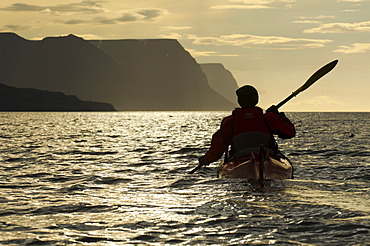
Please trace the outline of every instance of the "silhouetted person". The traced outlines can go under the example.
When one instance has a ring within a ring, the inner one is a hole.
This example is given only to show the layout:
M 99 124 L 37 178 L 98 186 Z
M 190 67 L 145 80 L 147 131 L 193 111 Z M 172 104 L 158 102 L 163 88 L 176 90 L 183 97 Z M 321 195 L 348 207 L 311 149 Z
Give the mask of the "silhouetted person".
M 277 155 L 277 145 L 273 135 L 275 134 L 284 139 L 288 139 L 295 136 L 295 128 L 293 123 L 286 117 L 284 113 L 278 111 L 277 107 L 273 105 L 264 114 L 262 109 L 256 106 L 259 99 L 257 90 L 253 86 L 245 85 L 237 90 L 238 102 L 241 107 L 233 110 L 232 115 L 226 117 L 222 120 L 220 128 L 212 137 L 211 146 L 204 156 L 199 158 L 199 163 L 205 165 L 220 159 L 224 153 L 229 151 L 229 145 L 231 149 L 227 156 L 234 158 L 250 155 L 251 150 L 258 148 L 262 143 L 264 147 L 271 149 L 272 153 Z

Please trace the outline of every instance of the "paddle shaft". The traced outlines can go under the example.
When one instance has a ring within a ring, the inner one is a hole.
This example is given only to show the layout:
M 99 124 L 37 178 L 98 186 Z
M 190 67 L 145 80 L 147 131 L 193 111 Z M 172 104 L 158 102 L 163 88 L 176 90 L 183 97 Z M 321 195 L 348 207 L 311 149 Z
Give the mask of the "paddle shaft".
M 286 98 L 278 104 L 277 103 L 276 107 L 279 108 L 285 104 L 287 102 L 297 95 L 298 94 L 294 94 L 292 93 L 291 95 Z
M 200 169 L 204 166 L 203 164 L 199 164 L 199 165 L 189 172 L 189 174 L 193 174 L 194 173 Z
M 328 73 L 337 65 L 338 61 L 339 60 L 335 60 L 331 62 L 322 67 L 313 74 L 303 85 L 286 98 L 278 104 L 277 103 L 276 107 L 279 108 L 294 97 L 298 95 L 301 92 L 305 90 L 311 86 L 314 83 Z

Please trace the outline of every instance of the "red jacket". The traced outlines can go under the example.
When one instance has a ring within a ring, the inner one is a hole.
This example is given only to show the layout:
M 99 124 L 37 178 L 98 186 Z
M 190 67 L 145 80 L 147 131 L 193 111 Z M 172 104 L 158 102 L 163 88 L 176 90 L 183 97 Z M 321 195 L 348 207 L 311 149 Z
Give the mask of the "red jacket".
M 278 114 L 271 112 L 263 114 L 262 108 L 256 107 L 251 108 L 238 108 L 233 111 L 231 115 L 226 117 L 222 120 L 220 128 L 212 137 L 211 146 L 207 152 L 202 158 L 204 163 L 210 163 L 221 158 L 231 144 L 233 138 L 242 133 L 249 132 L 259 132 L 271 135 L 275 134 L 284 139 L 288 139 L 295 136 L 295 128 L 293 123 L 282 113 Z

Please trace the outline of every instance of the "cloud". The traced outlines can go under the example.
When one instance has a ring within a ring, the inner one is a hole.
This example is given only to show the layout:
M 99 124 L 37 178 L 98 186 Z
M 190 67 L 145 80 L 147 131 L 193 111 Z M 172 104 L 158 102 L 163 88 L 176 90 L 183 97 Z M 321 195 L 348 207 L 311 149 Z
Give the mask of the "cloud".
M 176 39 L 178 40 L 183 38 L 186 36 L 182 33 L 178 33 L 177 31 L 180 31 L 189 30 L 193 28 L 189 26 L 167 26 L 159 28 L 164 33 L 157 36 L 161 38 L 172 39 Z
M 323 22 L 320 20 L 327 19 L 334 19 L 337 17 L 333 16 L 329 16 L 321 15 L 319 16 L 303 17 L 304 16 L 299 17 L 299 20 L 293 21 L 293 23 L 306 24 L 319 24 Z
M 354 9 L 347 9 L 341 10 L 344 12 L 359 12 L 363 10 L 363 3 L 368 2 L 370 1 L 370 0 L 337 0 L 338 2 L 342 2 L 347 3 Z
M 276 3 L 294 3 L 298 1 L 296 0 L 228 0 L 231 2 L 247 4 L 252 5 L 264 5 Z
M 0 8 L 0 10 L 7 11 L 43 11 L 41 10 L 48 8 L 46 7 L 42 7 L 34 5 L 25 4 L 21 3 L 15 3 L 8 7 L 2 8 Z
M 358 9 L 345 9 L 347 10 L 342 10 L 342 12 L 360 12 L 360 10 Z
M 38 5 L 33 5 L 25 3 L 15 3 L 7 7 L 0 8 L 0 10 L 4 11 L 25 12 L 40 12 L 46 14 L 74 13 L 81 13 L 90 14 L 103 13 L 108 11 L 100 5 L 100 1 L 89 0 L 85 0 L 78 3 L 60 4 L 44 6 Z
M 370 21 L 364 21 L 366 22 L 350 23 L 329 23 L 323 24 L 318 27 L 305 30 L 304 29 L 304 33 L 338 33 L 359 32 L 369 32 L 370 30 Z
M 307 17 L 301 17 L 299 18 L 306 19 L 321 19 L 319 20 L 324 19 L 334 19 L 337 17 L 333 16 L 321 15 L 317 16 Z
M 221 54 L 214 51 L 200 51 L 192 49 L 186 49 L 192 56 L 196 58 L 197 57 L 229 57 L 235 57 L 240 55 L 234 54 Z
M 293 23 L 302 24 L 319 24 L 323 22 L 316 20 L 295 20 L 297 21 L 293 21 Z
M 98 35 L 94 34 L 74 34 L 77 36 L 82 38 L 86 40 L 99 40 L 104 39 L 104 38 Z M 64 36 L 69 36 L 67 35 L 61 35 Z
M 264 9 L 273 8 L 268 6 L 262 5 L 215 5 L 217 6 L 212 6 L 211 9 L 225 10 L 228 9 Z
M 120 17 L 122 18 L 117 18 L 117 20 L 121 22 L 132 21 L 151 21 L 156 19 L 169 13 L 168 12 L 168 11 L 164 9 L 154 8 L 150 9 L 137 9 L 129 10 Z M 131 19 L 129 18 L 126 17 L 131 17 Z
M 144 17 L 141 19 L 146 20 L 151 20 L 156 18 L 160 16 L 161 16 L 164 11 L 160 9 L 141 9 L 143 10 L 138 10 L 137 13 L 139 17 Z
M 184 37 L 183 36 L 183 35 L 178 33 L 172 32 L 170 33 L 162 34 L 158 35 L 159 38 L 170 39 L 174 39 L 178 40 Z
M 167 26 L 165 27 L 161 27 L 162 30 L 185 30 L 192 29 L 192 27 L 188 26 Z
M 343 103 L 333 97 L 325 95 L 321 96 L 318 96 L 304 100 L 301 100 L 293 102 L 290 104 L 297 106 L 313 107 L 316 108 L 319 106 L 326 106 L 324 107 L 331 106 L 338 106 L 343 105 Z
M 340 47 L 336 50 L 334 50 L 334 52 L 346 54 L 363 53 L 370 51 L 370 43 L 355 43 L 351 45 L 353 46 L 338 46 Z
M 203 57 L 216 56 L 216 52 L 212 51 L 199 51 L 192 49 L 185 49 L 194 57 Z
M 26 30 L 32 29 L 28 26 L 22 25 L 13 25 L 9 24 L 11 25 L 5 25 L 1 27 L 0 26 L 0 31 L 11 31 L 13 32 Z
M 96 17 L 88 19 L 74 19 L 59 21 L 64 24 L 74 25 L 77 24 L 99 24 L 106 25 L 119 24 L 131 22 L 147 22 L 152 21 L 168 13 L 166 9 L 156 9 L 135 9 L 122 11 L 118 16 L 114 17 Z
M 48 15 L 60 15 L 60 12 L 58 11 L 52 11 L 51 9 L 47 8 L 46 9 L 42 9 L 40 12 L 43 14 Z
M 228 0 L 231 2 L 241 3 L 245 4 L 256 5 L 262 5 L 269 4 L 275 1 L 273 0 Z
M 369 1 L 370 0 L 338 0 L 338 2 L 348 2 L 357 3 Z
M 187 39 L 192 39 L 194 44 L 203 45 L 213 45 L 218 46 L 225 45 L 238 46 L 246 48 L 261 48 L 284 49 L 292 49 L 313 48 L 317 48 L 324 47 L 328 43 L 332 42 L 332 40 L 322 39 L 291 38 L 287 37 L 273 36 L 260 36 L 248 34 L 230 34 L 232 35 L 212 36 L 202 37 L 193 35 L 189 35 Z
M 285 8 L 291 8 L 295 5 L 292 4 L 298 0 L 228 0 L 233 4 L 216 5 L 211 7 L 211 9 L 223 10 L 234 9 L 246 9 L 250 10 L 255 9 L 268 9 L 281 7 L 280 6 L 282 3 Z
M 62 23 L 70 25 L 83 24 L 88 23 L 88 22 L 87 20 L 77 19 L 73 19 L 65 21 Z

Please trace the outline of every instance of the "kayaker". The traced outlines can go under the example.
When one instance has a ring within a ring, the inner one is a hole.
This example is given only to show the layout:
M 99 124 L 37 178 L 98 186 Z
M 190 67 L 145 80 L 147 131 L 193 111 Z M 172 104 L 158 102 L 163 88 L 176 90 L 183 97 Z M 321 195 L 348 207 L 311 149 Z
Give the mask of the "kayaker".
M 283 139 L 293 138 L 295 135 L 295 128 L 293 123 L 287 118 L 283 112 L 279 112 L 277 107 L 273 105 L 264 114 L 262 109 L 256 106 L 258 102 L 259 98 L 257 90 L 252 85 L 245 85 L 236 91 L 238 102 L 241 108 L 237 108 L 232 111 L 232 115 L 226 117 L 222 120 L 220 128 L 217 132 L 212 135 L 211 146 L 204 156 L 199 158 L 199 163 L 203 165 L 207 165 L 221 158 L 225 151 L 230 158 L 235 158 L 248 155 L 251 151 L 256 149 L 262 144 L 273 152 L 272 154 L 277 153 L 277 145 L 273 135 L 274 134 Z M 229 152 L 229 146 L 231 146 L 231 150 Z

